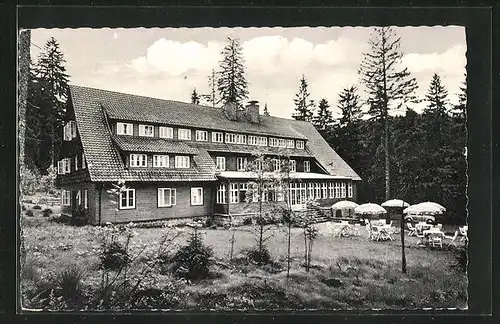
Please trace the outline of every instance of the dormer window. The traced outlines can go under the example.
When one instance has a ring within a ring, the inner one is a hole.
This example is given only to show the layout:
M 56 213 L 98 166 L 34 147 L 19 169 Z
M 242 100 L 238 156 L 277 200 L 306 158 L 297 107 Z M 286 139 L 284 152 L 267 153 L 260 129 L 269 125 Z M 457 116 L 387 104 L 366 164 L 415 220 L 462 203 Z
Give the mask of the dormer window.
M 172 139 L 173 137 L 173 128 L 171 127 L 166 127 L 160 126 L 159 129 L 159 137 L 162 138 L 167 138 Z
M 276 138 L 269 138 L 269 146 L 273 147 L 277 147 L 278 146 L 278 142 Z
M 287 144 L 286 147 L 289 148 L 293 148 L 295 147 L 294 142 L 294 140 L 287 140 Z
M 181 140 L 191 140 L 191 130 L 189 129 L 178 129 L 178 139 Z
M 153 158 L 153 166 L 155 167 L 168 168 L 169 166 L 169 156 L 167 155 L 154 155 Z
M 230 133 L 226 133 L 225 136 L 226 137 L 225 140 L 226 143 L 232 143 L 230 144 L 236 143 L 236 134 Z
M 151 125 L 139 125 L 139 136 L 143 136 L 152 137 L 154 136 L 154 127 Z
M 75 121 L 68 121 L 68 123 L 64 126 L 63 131 L 63 139 L 66 141 L 70 141 L 74 138 L 76 137 L 76 125 Z
M 63 174 L 70 173 L 71 171 L 71 158 L 65 158 L 60 161 L 58 161 L 58 174 Z
M 238 134 L 236 136 L 236 143 L 239 144 L 246 144 L 246 135 Z
M 299 149 L 304 149 L 304 141 L 300 140 L 299 139 L 296 143 L 296 148 Z
M 267 146 L 267 137 L 258 136 L 260 137 L 257 138 L 257 145 L 260 146 Z
M 280 147 L 285 148 L 286 146 L 286 140 L 284 139 L 278 139 L 278 147 Z
M 208 141 L 208 132 L 206 131 L 200 130 L 196 130 L 196 141 Z
M 147 167 L 147 155 L 145 154 L 130 154 L 130 167 Z
M 129 123 L 125 123 L 119 122 L 117 124 L 117 134 L 120 135 L 133 135 L 133 124 Z
M 212 132 L 212 142 L 221 143 L 223 143 L 223 133 L 221 132 Z
M 175 167 L 178 168 L 190 168 L 190 160 L 189 156 L 175 156 Z
M 310 172 L 310 161 L 304 161 L 304 172 Z

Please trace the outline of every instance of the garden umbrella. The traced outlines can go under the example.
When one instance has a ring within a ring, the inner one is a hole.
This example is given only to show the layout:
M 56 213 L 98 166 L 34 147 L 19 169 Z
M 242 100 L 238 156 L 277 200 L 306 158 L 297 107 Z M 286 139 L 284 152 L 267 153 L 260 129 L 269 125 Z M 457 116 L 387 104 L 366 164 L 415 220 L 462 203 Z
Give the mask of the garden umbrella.
M 337 202 L 330 207 L 333 209 L 353 209 L 360 205 L 352 201 L 343 200 Z
M 381 206 L 377 204 L 371 203 L 366 203 L 358 206 L 354 209 L 354 210 L 356 214 L 365 215 L 379 215 L 387 213 L 387 211 Z
M 382 207 L 409 207 L 410 205 L 410 204 L 402 200 L 398 199 L 390 199 L 392 200 L 388 200 L 381 204 Z
M 436 203 L 430 202 L 425 202 L 417 204 L 408 207 L 402 211 L 406 214 L 423 215 L 439 215 L 446 211 L 446 208 Z

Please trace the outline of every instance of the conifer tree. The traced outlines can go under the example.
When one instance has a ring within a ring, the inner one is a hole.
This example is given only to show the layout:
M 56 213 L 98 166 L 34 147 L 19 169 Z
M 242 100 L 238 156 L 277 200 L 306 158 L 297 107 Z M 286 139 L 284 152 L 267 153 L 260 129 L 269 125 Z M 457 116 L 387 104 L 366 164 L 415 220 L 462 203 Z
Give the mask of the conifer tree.
M 323 131 L 328 127 L 332 125 L 333 121 L 333 117 L 332 113 L 329 108 L 330 108 L 330 106 L 327 100 L 328 99 L 323 98 L 319 101 L 317 113 L 312 119 L 313 125 L 314 125 L 316 129 Z
M 263 114 L 266 116 L 270 116 L 269 112 L 268 111 L 267 103 L 265 103 Z
M 359 71 L 361 79 L 367 90 L 368 98 L 368 103 L 370 107 L 369 114 L 382 122 L 384 126 L 384 140 L 383 144 L 385 159 L 385 189 L 386 199 L 390 199 L 390 147 L 389 143 L 390 139 L 389 128 L 389 111 L 395 109 L 400 109 L 410 102 L 417 102 L 414 92 L 418 86 L 415 78 L 412 78 L 408 69 L 402 67 L 402 58 L 403 54 L 400 50 L 400 39 L 391 27 L 381 27 L 375 29 L 369 40 L 371 51 L 363 54 L 363 59 Z
M 338 108 L 342 111 L 342 116 L 339 121 L 341 126 L 345 126 L 355 122 L 359 121 L 362 116 L 362 113 L 360 101 L 360 97 L 357 92 L 359 91 L 356 86 L 352 85 L 351 87 L 343 89 L 339 95 Z
M 227 44 L 221 53 L 223 58 L 220 62 L 220 71 L 218 72 L 217 87 L 220 96 L 218 103 L 224 104 L 230 102 L 236 103 L 241 107 L 243 106 L 243 102 L 248 98 L 248 83 L 245 76 L 245 68 L 241 45 L 238 38 L 234 38 L 227 37 Z
M 191 103 L 194 104 L 199 105 L 200 103 L 200 95 L 196 92 L 196 88 L 194 88 L 191 94 Z
M 201 99 L 205 100 L 210 106 L 215 107 L 219 100 L 218 98 L 217 89 L 217 85 L 218 83 L 217 74 L 214 68 L 211 73 L 208 77 L 209 92 L 210 93 L 201 95 L 200 98 Z
M 426 110 L 428 112 L 432 112 L 438 115 L 443 115 L 447 112 L 448 98 L 447 100 L 448 93 L 447 89 L 442 85 L 441 79 L 438 74 L 434 73 L 428 91 L 426 95 L 426 100 L 428 103 Z
M 299 92 L 295 96 L 294 100 L 295 106 L 295 114 L 292 115 L 293 118 L 297 120 L 307 121 L 311 121 L 313 115 L 314 101 L 309 99 L 310 94 L 308 90 L 308 84 L 306 80 L 304 74 L 300 80 Z

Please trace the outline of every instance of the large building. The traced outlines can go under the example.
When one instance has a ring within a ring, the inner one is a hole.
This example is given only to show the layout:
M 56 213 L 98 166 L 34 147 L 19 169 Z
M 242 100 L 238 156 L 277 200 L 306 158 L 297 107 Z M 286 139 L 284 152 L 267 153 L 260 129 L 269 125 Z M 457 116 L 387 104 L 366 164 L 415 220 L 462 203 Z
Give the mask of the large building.
M 289 185 L 288 195 L 266 193 L 280 189 L 267 187 L 263 203 L 286 198 L 293 208 L 302 208 L 308 199 L 315 199 L 322 205 L 330 205 L 338 200 L 356 200 L 356 188 L 360 178 L 328 144 L 310 123 L 259 114 L 259 104 L 251 101 L 243 110 L 232 104 L 217 108 L 101 90 L 71 85 L 65 120 L 64 139 L 59 156 L 57 184 L 62 190 L 62 213 L 71 215 L 78 205 L 88 209 L 92 224 L 166 219 L 205 216 L 238 216 L 255 214 L 259 199 L 248 199 L 249 184 L 260 172 L 248 168 L 257 157 L 270 159 L 273 170 L 267 173 L 282 174 L 280 161 L 287 161 Z M 116 196 L 109 190 L 119 181 L 124 181 L 126 189 Z

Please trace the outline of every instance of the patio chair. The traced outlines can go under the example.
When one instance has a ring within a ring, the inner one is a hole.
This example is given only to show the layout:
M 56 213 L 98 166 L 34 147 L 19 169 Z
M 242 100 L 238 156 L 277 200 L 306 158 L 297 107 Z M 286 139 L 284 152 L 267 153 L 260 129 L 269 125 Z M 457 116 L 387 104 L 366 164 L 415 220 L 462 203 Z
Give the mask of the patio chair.
M 418 240 L 417 245 L 422 245 L 426 244 L 424 243 L 425 235 L 424 237 L 423 233 L 420 233 L 416 232 L 415 235 L 418 239 L 419 237 L 419 242 Z
M 456 230 L 453 236 L 445 236 L 446 239 L 450 240 L 450 241 L 447 246 L 448 247 L 450 247 L 452 245 L 456 247 L 458 247 L 457 246 L 456 242 L 460 231 Z
M 338 237 L 340 238 L 342 234 L 342 227 L 337 226 L 333 226 L 332 229 L 333 238 L 334 237 Z
M 372 239 L 372 232 L 371 227 L 369 222 L 368 222 L 365 224 L 365 228 L 368 233 L 368 238 L 371 239 Z
M 387 228 L 388 238 L 392 241 L 394 241 L 394 237 L 392 235 L 396 233 L 396 228 L 392 226 L 390 226 Z
M 357 223 L 352 227 L 352 232 L 354 236 L 359 236 L 360 234 L 361 224 Z
M 429 242 L 432 246 L 433 247 L 440 246 L 438 247 L 442 248 L 442 237 L 439 235 L 431 234 L 429 237 Z
M 379 241 L 381 238 L 381 233 L 378 227 L 372 227 L 371 230 L 371 239 L 374 240 Z
M 407 227 L 409 231 L 409 236 L 415 236 L 417 235 L 417 231 L 416 227 L 414 227 L 411 223 L 407 223 Z
M 464 226 L 463 227 L 459 227 L 459 231 L 461 236 L 462 236 L 460 240 L 460 241 L 464 241 L 467 240 L 467 231 L 468 227 Z

